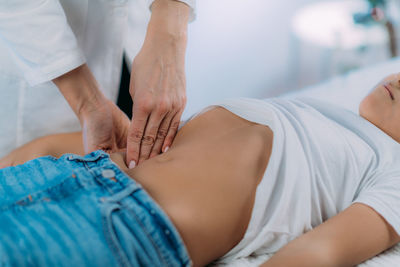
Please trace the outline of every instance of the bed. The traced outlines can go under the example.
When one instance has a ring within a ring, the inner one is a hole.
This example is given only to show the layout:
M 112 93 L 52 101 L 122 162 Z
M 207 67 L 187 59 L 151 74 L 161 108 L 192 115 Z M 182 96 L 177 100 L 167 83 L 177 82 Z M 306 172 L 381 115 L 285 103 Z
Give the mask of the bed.
M 305 96 L 323 100 L 339 105 L 358 114 L 358 105 L 364 96 L 383 78 L 391 73 L 400 72 L 400 58 L 396 59 L 382 63 L 356 71 L 351 72 L 345 75 L 339 76 L 320 84 L 281 95 L 280 97 L 287 98 L 293 98 L 301 96 Z M 372 258 L 358 265 L 358 267 L 387 267 L 400 266 L 400 243 L 395 246 Z M 272 256 L 273 255 L 261 255 L 238 259 L 232 262 L 224 263 L 216 263 L 210 266 L 227 266 L 231 267 L 254 266 L 258 266 Z

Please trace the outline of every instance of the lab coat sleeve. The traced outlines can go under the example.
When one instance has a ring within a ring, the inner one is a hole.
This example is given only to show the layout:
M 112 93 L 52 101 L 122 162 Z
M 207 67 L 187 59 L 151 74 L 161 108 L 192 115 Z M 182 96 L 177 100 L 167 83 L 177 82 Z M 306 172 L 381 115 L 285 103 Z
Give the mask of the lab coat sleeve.
M 28 83 L 32 86 L 49 81 L 83 64 L 85 60 L 83 53 L 79 48 L 75 37 L 71 29 L 68 24 L 64 11 L 58 0 L 14 0 L 10 1 L 0 1 L 0 39 L 5 42 L 12 51 L 16 62 Z
M 191 22 L 195 20 L 196 16 L 196 0 L 173 0 L 176 1 L 181 2 L 187 4 L 190 8 L 189 22 Z M 152 3 L 156 0 L 147 0 L 149 4 L 150 9 L 151 11 L 151 7 Z

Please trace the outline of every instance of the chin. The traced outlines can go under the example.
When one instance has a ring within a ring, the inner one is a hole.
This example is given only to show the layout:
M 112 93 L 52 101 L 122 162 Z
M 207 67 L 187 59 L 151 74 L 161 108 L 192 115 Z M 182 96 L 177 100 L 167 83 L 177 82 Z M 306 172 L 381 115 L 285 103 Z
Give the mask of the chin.
M 368 121 L 376 126 L 376 127 L 381 128 L 381 121 L 382 117 L 380 116 L 379 107 L 376 102 L 375 102 L 373 97 L 367 96 L 361 102 L 359 106 L 359 115 Z
M 368 97 L 364 97 L 364 99 L 360 102 L 358 110 L 359 111 L 359 115 L 365 118 L 366 118 L 366 117 L 368 113 L 367 111 L 371 108 L 368 108 L 371 106 L 367 98 Z

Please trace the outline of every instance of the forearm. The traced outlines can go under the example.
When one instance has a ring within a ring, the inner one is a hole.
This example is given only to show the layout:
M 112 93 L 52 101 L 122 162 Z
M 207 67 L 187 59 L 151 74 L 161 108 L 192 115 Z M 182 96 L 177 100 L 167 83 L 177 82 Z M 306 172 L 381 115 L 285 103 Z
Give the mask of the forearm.
M 37 140 L 41 142 L 47 147 L 47 154 L 58 158 L 62 155 L 67 153 L 71 153 L 81 155 L 85 155 L 82 142 L 82 136 L 81 132 L 76 132 L 72 133 L 57 134 L 46 136 L 41 139 Z
M 169 0 L 157 0 L 151 5 L 152 13 L 150 21 L 148 26 L 147 37 L 154 37 L 160 35 L 168 36 L 175 40 L 182 41 L 186 41 L 187 35 L 187 27 L 189 18 L 189 14 L 190 8 L 185 4 L 181 2 Z
M 79 119 L 81 121 L 84 114 L 93 110 L 104 102 L 105 97 L 100 90 L 97 82 L 95 78 L 86 64 L 84 64 L 79 67 L 53 80 L 53 81 L 59 89 L 62 94 L 69 104 L 72 109 Z
M 292 241 L 281 249 L 271 257 L 268 261 L 261 265 L 261 267 L 307 267 L 311 266 L 316 267 L 331 267 L 335 266 L 328 251 L 324 250 L 324 246 L 320 246 L 314 242 L 314 244 L 309 242 L 302 236 Z
M 142 49 L 150 49 L 153 51 L 160 51 L 160 54 L 165 55 L 171 55 L 174 59 L 177 62 L 184 67 L 184 63 L 187 41 L 187 27 L 189 16 L 189 7 L 185 4 L 181 2 L 169 0 L 156 0 L 152 5 L 152 13 L 150 21 L 148 25 L 146 37 Z
M 56 134 L 44 136 L 33 140 L 18 148 L 17 150 L 21 151 L 26 156 L 29 158 L 28 160 L 47 155 L 53 156 L 57 158 L 66 153 L 71 153 L 76 154 L 83 155 L 84 153 L 81 135 L 81 132 L 70 133 Z
M 39 157 L 46 156 L 53 156 L 57 158 L 66 153 L 72 153 L 82 155 L 84 154 L 80 131 L 75 133 L 58 134 L 41 137 L 31 141 L 20 147 L 19 147 L 11 152 L 6 156 L 0 159 L 0 169 L 11 166 L 15 166 L 21 164 Z

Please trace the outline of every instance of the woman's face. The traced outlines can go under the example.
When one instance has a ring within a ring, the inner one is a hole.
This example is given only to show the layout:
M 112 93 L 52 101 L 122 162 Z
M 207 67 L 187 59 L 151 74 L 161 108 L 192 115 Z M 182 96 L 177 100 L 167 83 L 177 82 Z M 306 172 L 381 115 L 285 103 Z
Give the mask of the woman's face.
M 361 116 L 372 123 L 400 143 L 400 73 L 390 75 L 381 81 L 362 101 L 359 106 L 359 112 Z

